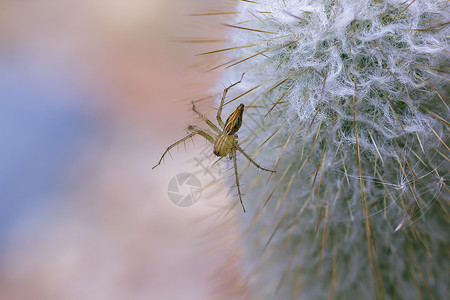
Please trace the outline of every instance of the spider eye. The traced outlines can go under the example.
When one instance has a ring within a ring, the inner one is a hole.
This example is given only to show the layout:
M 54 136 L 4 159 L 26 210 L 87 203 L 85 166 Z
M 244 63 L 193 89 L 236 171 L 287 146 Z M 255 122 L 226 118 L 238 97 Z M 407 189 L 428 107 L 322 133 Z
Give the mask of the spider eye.
M 236 133 L 238 131 L 242 124 L 242 120 L 244 108 L 244 104 L 240 104 L 236 109 L 228 118 L 225 123 L 224 130 L 224 132 L 228 135 L 232 135 Z
M 220 156 L 220 153 L 218 151 L 214 150 L 213 152 L 216 156 Z

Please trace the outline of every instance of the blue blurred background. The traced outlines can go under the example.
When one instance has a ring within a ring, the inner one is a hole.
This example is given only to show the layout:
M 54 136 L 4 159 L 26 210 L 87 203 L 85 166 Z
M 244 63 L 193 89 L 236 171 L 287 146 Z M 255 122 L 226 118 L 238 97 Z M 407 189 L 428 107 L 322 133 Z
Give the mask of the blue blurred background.
M 95 136 L 98 126 L 95 110 L 85 103 L 94 103 L 92 96 L 86 87 L 78 87 L 76 83 L 65 70 L 59 70 L 49 62 L 33 61 L 33 57 L 27 56 L 20 53 L 11 53 L 0 58 L 0 139 L 1 143 L 0 156 L 0 248 L 5 242 L 5 238 L 15 226 L 29 218 L 44 214 L 58 204 L 56 199 L 63 199 L 60 194 L 64 192 L 65 180 L 76 163 L 84 143 Z
M 66 299 L 219 299 L 218 294 L 212 294 L 211 274 L 222 268 L 217 277 L 223 277 L 221 290 L 239 291 L 234 284 L 244 287 L 234 224 L 227 215 L 226 225 L 220 224 L 219 201 L 225 199 L 226 191 L 202 192 L 203 204 L 182 209 L 173 205 L 167 197 L 167 184 L 177 173 L 192 172 L 192 157 L 205 146 L 199 141 L 197 150 L 189 145 L 156 170 L 151 169 L 167 145 L 184 135 L 187 123 L 196 123 L 188 102 L 208 95 L 221 74 L 191 72 L 203 63 L 195 60 L 194 54 L 215 49 L 221 45 L 181 45 L 167 42 L 180 37 L 202 37 L 199 29 L 212 28 L 203 18 L 198 26 L 187 26 L 180 21 L 192 11 L 206 11 L 225 1 L 131 0 L 50 0 L 28 1 L 0 1 L 0 299 Z M 213 115 L 214 98 L 197 104 L 206 114 Z M 205 230 L 214 232 L 214 239 L 205 242 Z M 213 38 L 222 39 L 224 32 L 213 32 Z

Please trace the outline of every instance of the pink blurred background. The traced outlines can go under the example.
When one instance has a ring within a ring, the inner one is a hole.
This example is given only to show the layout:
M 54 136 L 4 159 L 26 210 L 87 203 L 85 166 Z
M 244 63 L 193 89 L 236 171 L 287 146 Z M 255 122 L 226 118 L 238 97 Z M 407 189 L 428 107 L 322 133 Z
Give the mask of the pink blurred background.
M 0 139 L 0 299 L 217 299 L 248 298 L 246 281 L 240 269 L 241 261 L 234 213 L 228 210 L 234 199 L 220 179 L 214 179 L 193 160 L 208 144 L 200 139 L 172 151 L 173 159 L 169 157 L 155 170 L 151 169 L 167 146 L 184 135 L 187 123 L 202 125 L 190 111 L 189 101 L 207 96 L 219 80 L 220 72 L 198 72 L 204 64 L 211 63 L 194 56 L 199 52 L 217 49 L 221 45 L 177 43 L 173 40 L 201 37 L 223 39 L 225 32 L 219 30 L 219 20 L 187 17 L 188 12 L 219 10 L 231 10 L 220 1 L 108 0 L 54 0 L 26 1 L 0 1 Z M 195 173 L 201 181 L 203 189 L 199 202 L 188 208 L 177 207 L 168 199 L 167 186 L 172 177 L 183 172 Z M 214 118 L 214 97 L 197 104 L 204 113 Z

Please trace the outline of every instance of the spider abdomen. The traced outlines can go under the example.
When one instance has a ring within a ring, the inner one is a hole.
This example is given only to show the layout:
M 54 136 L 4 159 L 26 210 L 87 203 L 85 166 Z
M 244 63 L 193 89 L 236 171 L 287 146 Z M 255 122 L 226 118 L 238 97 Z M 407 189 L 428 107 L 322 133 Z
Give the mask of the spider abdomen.
M 236 109 L 227 119 L 224 126 L 224 133 L 231 135 L 235 134 L 238 131 L 242 124 L 242 121 L 244 109 L 244 104 L 240 104 Z
M 214 145 L 214 149 L 213 153 L 218 156 L 221 157 L 225 156 L 231 153 L 235 142 L 236 140 L 234 135 L 220 134 L 217 138 Z

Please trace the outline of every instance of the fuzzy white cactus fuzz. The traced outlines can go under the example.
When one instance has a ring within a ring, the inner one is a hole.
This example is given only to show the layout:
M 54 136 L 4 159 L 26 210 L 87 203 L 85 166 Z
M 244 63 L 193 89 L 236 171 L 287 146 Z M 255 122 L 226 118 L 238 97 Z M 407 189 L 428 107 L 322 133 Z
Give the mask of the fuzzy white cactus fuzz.
M 249 273 L 255 298 L 285 299 L 443 299 L 449 295 L 449 171 L 449 33 L 450 7 L 448 1 L 395 1 L 264 0 L 246 1 L 239 2 L 234 19 L 225 25 L 230 28 L 229 43 L 226 48 L 227 60 L 221 67 L 226 69 L 224 82 L 235 82 L 245 73 L 244 81 L 232 89 L 227 98 L 229 111 L 242 102 L 247 106 L 240 135 L 244 147 L 254 154 L 256 160 L 278 171 L 273 176 L 250 167 L 240 166 L 241 179 L 247 213 L 241 213 Z

